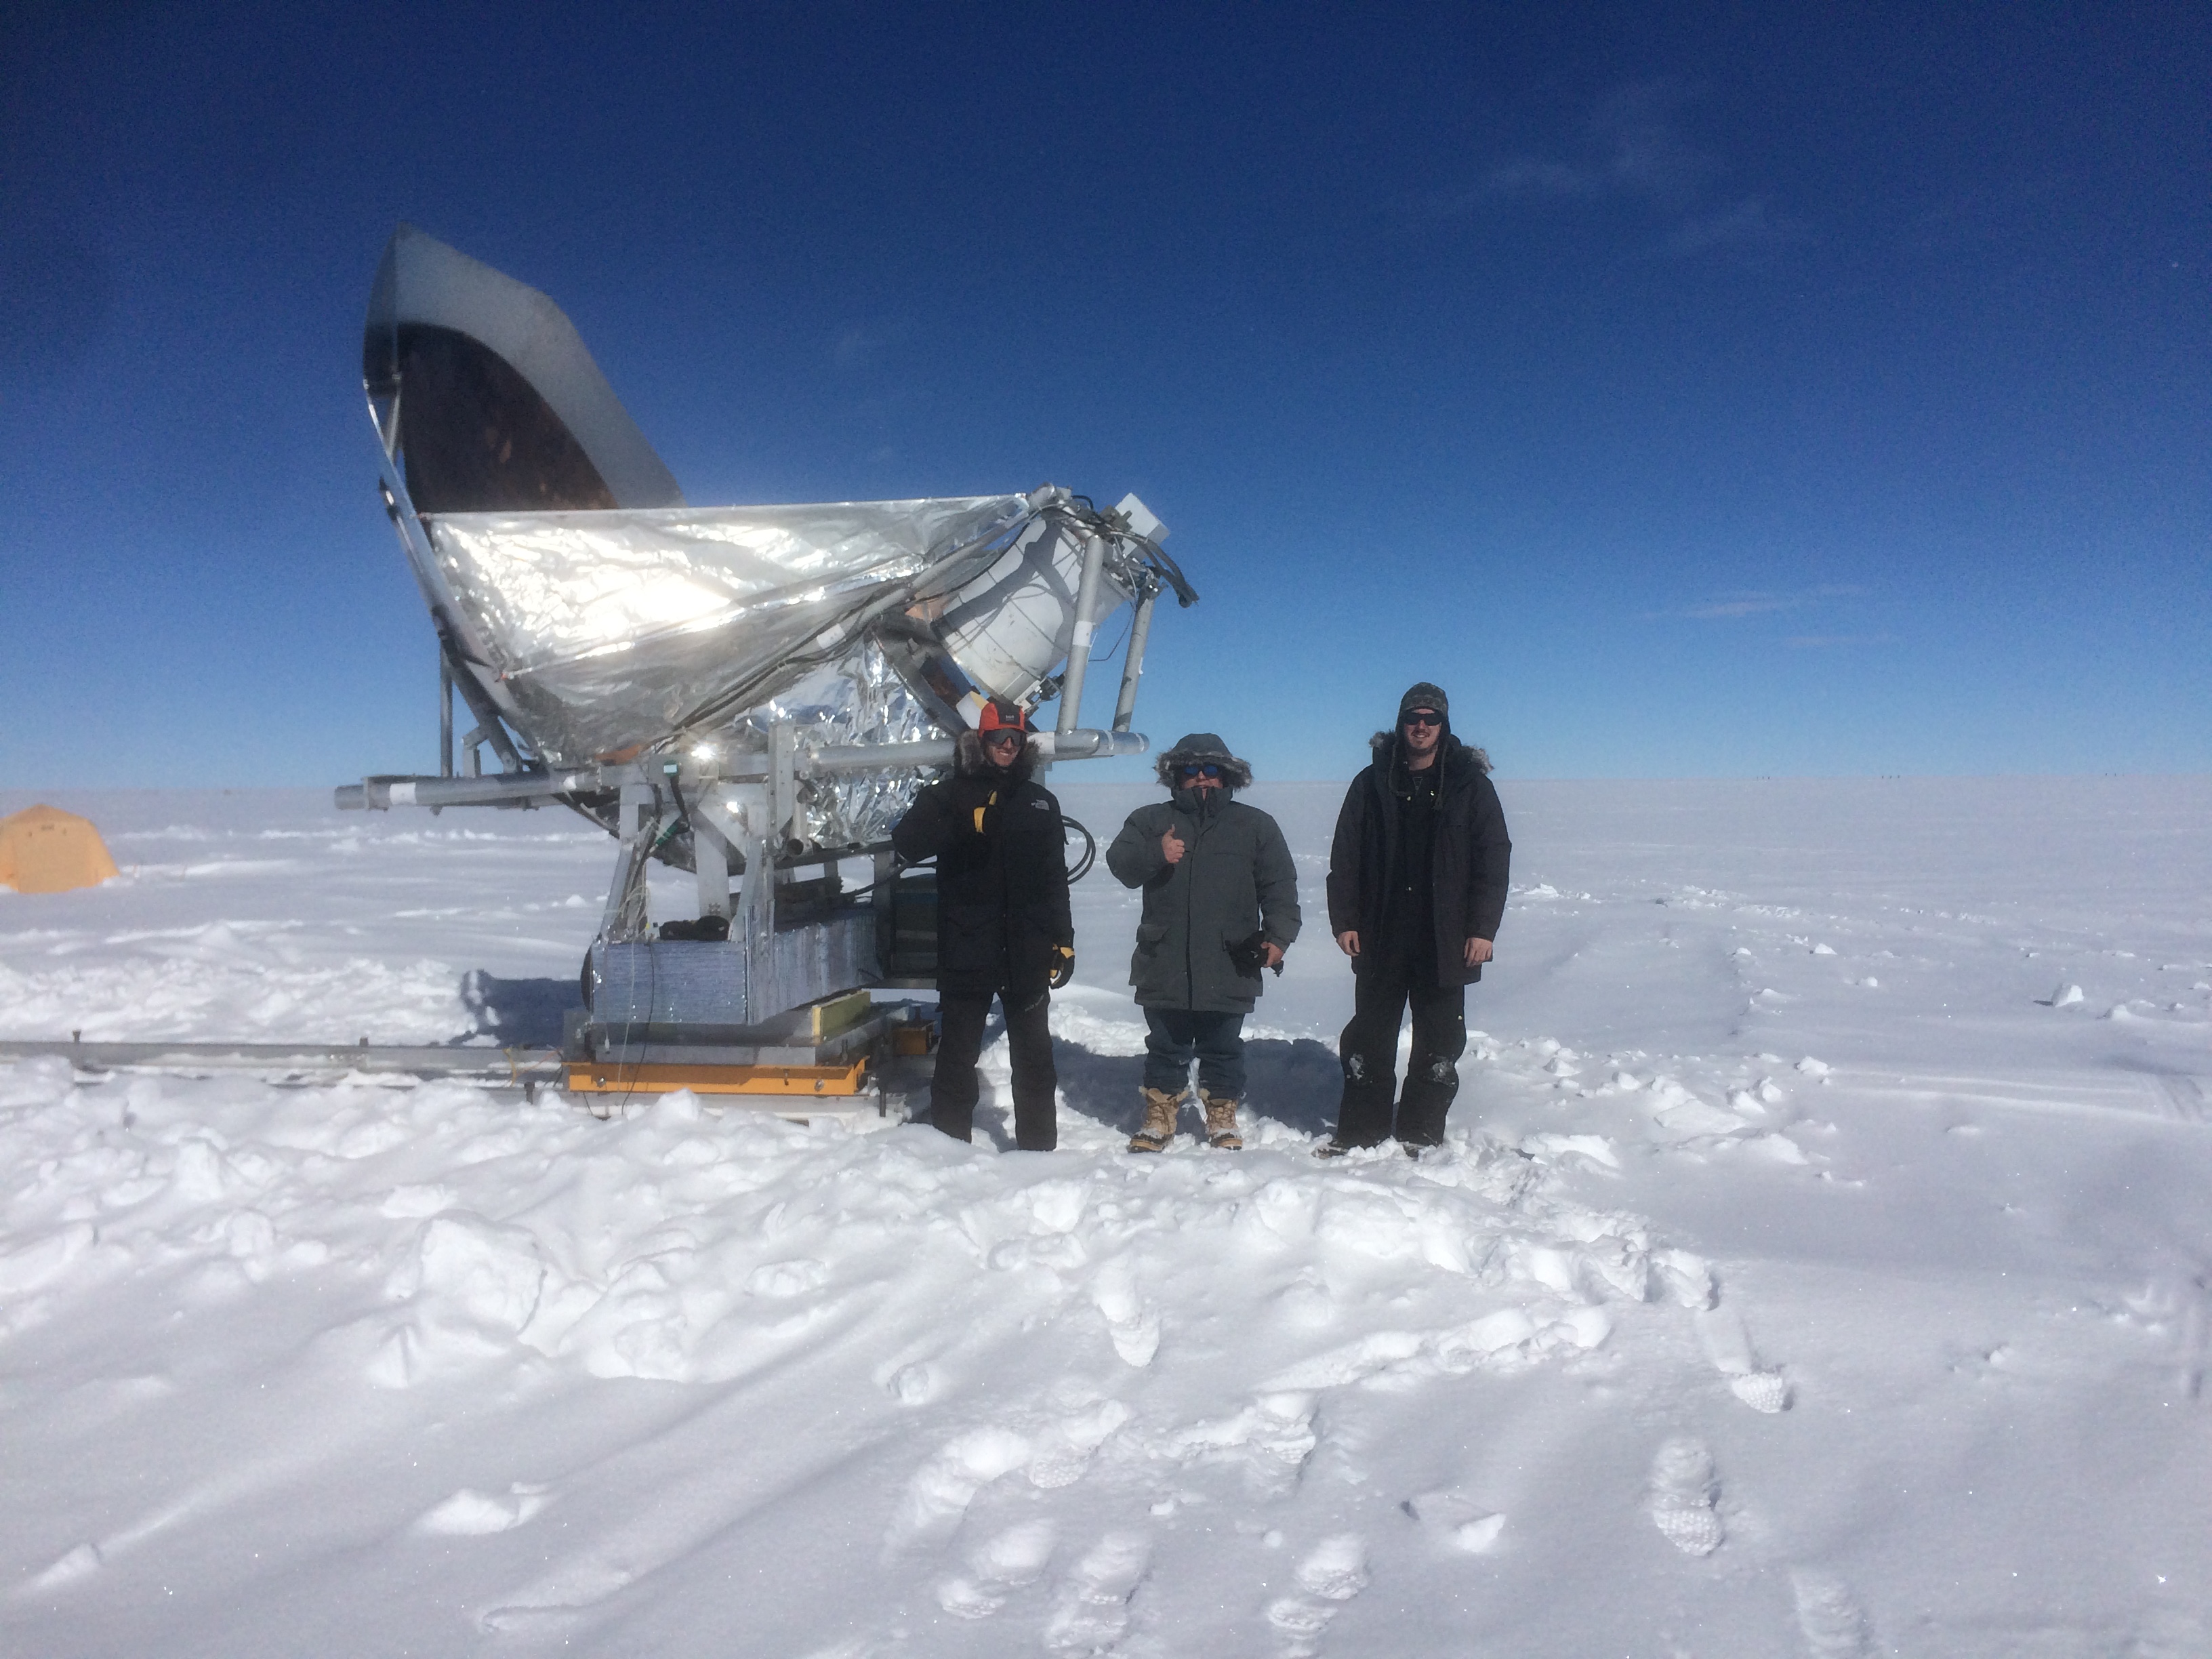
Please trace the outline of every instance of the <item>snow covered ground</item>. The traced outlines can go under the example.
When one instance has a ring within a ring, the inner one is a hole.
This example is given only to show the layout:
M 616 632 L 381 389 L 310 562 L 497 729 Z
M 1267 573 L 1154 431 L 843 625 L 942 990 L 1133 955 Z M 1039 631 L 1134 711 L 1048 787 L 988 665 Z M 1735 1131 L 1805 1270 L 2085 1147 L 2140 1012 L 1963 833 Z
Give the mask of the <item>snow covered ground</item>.
M 1079 984 L 1060 999 L 1062 1151 L 959 1147 L 921 1127 L 794 1125 L 672 1097 L 604 1122 L 553 1097 L 386 1079 L 75 1075 L 59 1060 L 0 1064 L 0 1651 L 28 1655 L 1072 1655 L 2192 1656 L 2212 1651 L 2212 1408 L 2203 1393 L 2212 1240 L 2212 781 L 2198 779 L 1540 783 L 1503 781 L 1518 878 L 1443 1155 L 1316 1163 L 1351 989 L 1319 908 L 1334 786 L 1261 787 L 1298 853 L 1309 930 L 1255 1019 L 1251 1149 L 1128 1158 L 1141 1030 L 1121 987 L 1135 907 L 1102 870 L 1079 889 Z M 553 813 L 338 816 L 320 793 L 62 797 L 102 824 L 125 877 L 91 893 L 0 896 L 0 1036 L 441 1041 L 475 1030 L 525 1038 L 556 1017 L 598 915 L 611 845 Z M 1067 773 L 1069 809 L 1106 833 L 1146 791 L 1080 784 Z M 983 1117 L 1004 1140 L 1002 1047 Z

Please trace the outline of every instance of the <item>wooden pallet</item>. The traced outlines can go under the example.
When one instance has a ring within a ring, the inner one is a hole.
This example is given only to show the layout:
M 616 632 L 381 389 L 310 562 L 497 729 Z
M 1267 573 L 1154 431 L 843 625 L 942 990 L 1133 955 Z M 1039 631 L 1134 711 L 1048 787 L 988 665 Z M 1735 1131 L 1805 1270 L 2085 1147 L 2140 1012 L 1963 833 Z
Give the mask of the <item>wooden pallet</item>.
M 689 1090 L 700 1094 L 792 1096 L 820 1097 L 858 1096 L 863 1090 L 869 1061 L 864 1054 L 846 1063 L 813 1066 L 762 1066 L 573 1060 L 567 1064 L 567 1086 L 571 1092 L 586 1094 L 653 1094 Z

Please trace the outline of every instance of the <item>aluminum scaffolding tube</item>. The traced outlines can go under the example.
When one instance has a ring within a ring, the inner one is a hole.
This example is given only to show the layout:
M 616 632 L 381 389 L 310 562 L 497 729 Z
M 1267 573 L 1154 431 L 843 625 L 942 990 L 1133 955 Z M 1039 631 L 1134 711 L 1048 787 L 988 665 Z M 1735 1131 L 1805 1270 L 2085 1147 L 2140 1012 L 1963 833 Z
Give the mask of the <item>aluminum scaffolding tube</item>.
M 1131 728 L 1151 623 L 1159 589 L 1157 582 L 1148 578 L 1141 591 L 1133 615 L 1130 635 L 1126 647 L 1122 677 L 1111 730 L 1116 734 L 1127 732 Z
M 374 777 L 334 790 L 334 805 L 342 810 L 385 811 L 396 806 L 434 807 L 550 802 L 567 795 L 590 794 L 668 775 L 634 763 L 474 777 Z M 799 741 L 790 756 L 793 772 L 800 778 L 951 766 L 955 757 L 955 739 L 936 738 L 909 742 L 842 744 L 815 748 Z M 1146 752 L 1149 740 L 1141 733 L 1085 729 L 1038 734 L 1036 740 L 1048 758 L 1064 761 L 1130 756 Z M 762 781 L 770 778 L 774 758 L 763 750 L 726 757 L 708 765 L 682 764 L 676 776 L 686 788 L 720 781 Z
M 1081 700 L 1096 625 L 1107 541 L 1102 535 L 1088 534 L 1055 727 L 1056 733 L 1071 733 L 1079 727 Z

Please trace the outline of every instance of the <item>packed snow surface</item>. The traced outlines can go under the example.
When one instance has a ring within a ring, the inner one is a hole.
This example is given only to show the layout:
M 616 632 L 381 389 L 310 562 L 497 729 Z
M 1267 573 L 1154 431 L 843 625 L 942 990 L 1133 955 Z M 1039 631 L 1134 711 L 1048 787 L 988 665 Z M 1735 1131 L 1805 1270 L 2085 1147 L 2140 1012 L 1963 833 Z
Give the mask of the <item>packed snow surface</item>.
M 1062 1149 L 1007 1151 L 1004 1044 L 991 1050 L 977 1146 L 872 1117 L 793 1123 L 678 1095 L 595 1116 L 555 1094 L 346 1075 L 93 1073 L 52 1059 L 0 1063 L 0 1651 L 28 1655 L 886 1655 L 2182 1656 L 2212 1653 L 2212 1407 L 2203 1387 L 2212 1263 L 2212 781 L 2105 779 L 1500 785 L 1516 838 L 1516 891 L 1483 985 L 1449 1146 L 1415 1163 L 1391 1146 L 1325 1164 L 1308 1154 L 1332 1119 L 1351 979 L 1328 938 L 1320 892 L 1336 786 L 1259 787 L 1297 852 L 1308 928 L 1255 1018 L 1248 1151 L 1129 1157 L 1143 1029 L 1122 985 L 1136 905 L 1101 868 L 1078 890 L 1079 983 L 1056 999 Z M 125 875 L 91 892 L 0 897 L 0 1037 L 529 1042 L 558 1024 L 613 861 L 598 831 L 554 812 L 337 815 L 320 795 L 162 793 L 59 798 L 100 823 Z M 1148 791 L 1085 785 L 1063 772 L 1068 808 L 1106 834 Z M 686 914 L 680 877 L 656 886 L 657 915 Z

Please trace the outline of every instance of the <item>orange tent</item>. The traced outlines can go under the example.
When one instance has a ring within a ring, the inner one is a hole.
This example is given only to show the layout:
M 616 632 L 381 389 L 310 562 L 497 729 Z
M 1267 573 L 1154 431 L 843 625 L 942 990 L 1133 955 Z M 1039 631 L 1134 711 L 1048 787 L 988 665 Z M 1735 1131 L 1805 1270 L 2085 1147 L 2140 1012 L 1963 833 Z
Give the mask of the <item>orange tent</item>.
M 119 873 L 95 826 L 88 820 L 40 804 L 0 820 L 0 885 L 24 893 L 46 893 L 93 886 Z

